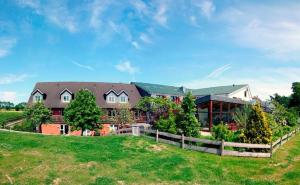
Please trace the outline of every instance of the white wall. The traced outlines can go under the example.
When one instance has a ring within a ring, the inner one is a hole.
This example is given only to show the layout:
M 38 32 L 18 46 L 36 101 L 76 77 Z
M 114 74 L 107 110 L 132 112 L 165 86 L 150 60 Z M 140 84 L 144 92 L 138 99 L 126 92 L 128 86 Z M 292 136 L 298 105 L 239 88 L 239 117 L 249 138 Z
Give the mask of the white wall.
M 41 102 L 43 99 L 43 97 L 41 93 L 37 91 L 33 96 L 33 101 L 35 104 L 36 100 L 36 96 L 40 96 L 41 98 Z
M 63 102 L 68 103 L 64 101 L 63 97 L 65 96 L 69 96 L 69 99 L 71 102 L 72 96 L 69 92 L 65 91 L 62 95 L 61 93 L 61 102 Z
M 253 99 L 252 98 L 251 92 L 249 87 L 247 87 L 249 86 L 245 87 L 235 92 L 228 95 L 228 97 L 232 98 L 236 98 L 241 99 L 245 101 L 249 101 Z M 246 95 L 247 95 L 245 98 L 245 91 L 247 91 Z

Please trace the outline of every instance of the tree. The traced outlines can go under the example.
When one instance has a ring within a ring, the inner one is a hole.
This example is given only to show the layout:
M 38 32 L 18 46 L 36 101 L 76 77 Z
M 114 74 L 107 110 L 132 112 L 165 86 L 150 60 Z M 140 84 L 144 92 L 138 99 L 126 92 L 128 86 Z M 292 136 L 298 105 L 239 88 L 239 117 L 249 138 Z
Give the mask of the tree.
M 237 110 L 233 116 L 233 120 L 238 124 L 239 129 L 242 129 L 246 128 L 247 123 L 249 118 L 249 116 L 252 110 L 251 105 L 247 104 L 244 104 L 242 108 Z
M 173 110 L 179 109 L 178 105 L 177 105 L 173 102 L 170 100 L 166 98 L 156 97 L 144 97 L 138 102 L 137 107 L 139 109 L 145 112 L 146 112 L 147 117 L 147 121 L 149 124 L 153 124 L 162 116 L 167 116 L 171 108 Z
M 13 108 L 14 108 L 14 104 L 10 102 L 8 102 L 2 101 L 4 102 L 0 102 L 0 109 L 4 109 L 9 110 Z
M 81 130 L 81 135 L 83 135 L 83 133 L 86 129 L 91 130 L 99 129 L 102 128 L 101 121 L 100 123 L 100 118 L 104 115 L 103 111 L 97 106 L 96 99 L 92 92 L 88 90 L 81 90 L 75 95 L 75 99 L 71 101 L 64 111 L 64 121 L 70 125 L 72 130 Z
M 245 129 L 243 130 L 242 131 L 241 138 L 242 142 L 246 143 L 259 144 L 268 144 L 271 142 L 272 136 L 272 132 L 269 123 L 265 114 L 262 109 L 260 104 L 257 104 L 253 105 L 252 110 L 249 116 L 248 122 Z
M 290 97 L 284 96 L 280 96 L 279 94 L 275 93 L 274 96 L 270 96 L 271 101 L 275 101 L 277 102 L 286 108 L 288 108 L 290 103 Z
M 130 106 L 127 104 L 123 104 L 125 105 L 119 105 L 119 106 L 116 110 L 116 116 L 113 118 L 116 123 L 116 125 L 117 123 L 119 128 L 119 126 L 123 127 L 127 124 L 131 124 L 134 123 L 133 114 L 130 109 Z
M 40 128 L 39 130 L 41 124 L 46 123 L 50 121 L 51 121 L 51 111 L 46 107 L 45 106 L 42 102 L 36 102 L 38 103 L 34 103 L 31 107 L 27 107 L 24 112 L 27 121 L 28 121 L 33 125 L 31 126 L 35 127 L 37 132 L 39 132 Z
M 300 109 L 300 82 L 295 82 L 292 84 L 292 88 L 293 94 L 292 92 L 290 103 L 290 107 L 294 107 L 298 109 L 299 111 Z
M 15 106 L 15 110 L 17 111 L 21 111 L 25 109 L 27 104 L 26 102 L 21 102 L 23 103 L 20 103 Z
M 178 123 L 178 128 L 181 129 L 182 133 L 186 136 L 198 137 L 200 135 L 199 131 L 200 129 L 200 125 L 195 115 L 196 113 L 196 107 L 195 100 L 192 95 L 190 91 L 184 98 L 182 104 L 182 111 L 180 114 L 180 119 Z

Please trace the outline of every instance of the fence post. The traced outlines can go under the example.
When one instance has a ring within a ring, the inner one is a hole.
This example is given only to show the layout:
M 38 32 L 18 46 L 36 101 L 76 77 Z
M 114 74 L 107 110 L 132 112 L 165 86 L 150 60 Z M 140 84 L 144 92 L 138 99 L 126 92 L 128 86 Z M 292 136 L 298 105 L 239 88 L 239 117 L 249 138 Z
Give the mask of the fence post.
M 181 138 L 182 144 L 181 142 L 182 146 L 181 146 L 183 150 L 184 148 L 184 144 L 185 146 L 184 139 L 184 134 L 182 132 L 182 137 Z
M 156 142 L 158 142 L 159 134 L 158 128 L 156 131 Z
M 270 159 L 272 157 L 273 151 L 273 142 L 271 142 L 270 147 Z
M 282 146 L 282 135 L 280 138 L 280 146 Z
M 220 147 L 220 155 L 223 156 L 224 150 L 224 141 L 225 143 L 224 139 L 222 139 Z

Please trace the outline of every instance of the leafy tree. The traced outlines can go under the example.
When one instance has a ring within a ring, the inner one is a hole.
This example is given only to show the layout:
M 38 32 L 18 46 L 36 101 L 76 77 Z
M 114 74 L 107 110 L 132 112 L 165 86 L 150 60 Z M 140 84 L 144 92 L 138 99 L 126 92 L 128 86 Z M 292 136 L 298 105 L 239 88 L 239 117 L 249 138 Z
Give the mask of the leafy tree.
M 13 108 L 14 108 L 14 104 L 10 102 L 2 101 L 0 101 L 0 109 L 4 109 L 9 110 Z
M 245 129 L 243 131 L 241 135 L 241 138 L 242 142 L 248 143 L 259 144 L 268 144 L 271 142 L 272 136 L 272 132 L 268 121 L 265 114 L 262 109 L 260 104 L 256 104 L 251 108 L 253 109 L 250 114 L 249 117 L 248 122 Z
M 119 106 L 116 110 L 116 115 L 113 119 L 113 120 L 117 125 L 118 123 L 118 128 L 119 126 L 124 127 L 124 125 L 129 124 L 130 124 L 134 123 L 133 114 L 130 109 L 129 105 L 127 104 L 123 104 L 125 105 L 119 105 Z
M 280 96 L 279 94 L 275 93 L 274 96 L 270 96 L 271 101 L 275 101 L 277 102 L 286 108 L 288 108 L 290 103 L 290 97 L 286 96 Z
M 72 130 L 81 130 L 81 135 L 83 135 L 83 133 L 86 129 L 90 130 L 94 130 L 99 128 L 103 128 L 100 122 L 100 118 L 104 115 L 103 111 L 97 106 L 96 99 L 92 92 L 88 90 L 81 90 L 75 95 L 75 99 L 71 101 L 64 111 L 64 121 L 70 125 Z
M 300 109 L 300 82 L 295 82 L 292 84 L 292 88 L 293 92 L 291 96 L 290 105 L 290 107 L 296 107 L 299 111 Z
M 180 118 L 177 126 L 183 133 L 186 136 L 198 137 L 200 135 L 199 131 L 200 129 L 200 125 L 195 115 L 196 113 L 196 107 L 195 100 L 192 95 L 190 91 L 184 98 L 182 104 L 182 111 L 180 114 Z
M 146 112 L 147 118 L 147 122 L 151 124 L 154 124 L 162 115 L 165 116 L 168 114 L 170 109 L 174 110 L 178 110 L 179 108 L 175 103 L 168 99 L 159 97 L 144 97 L 138 102 L 137 107 L 139 109 L 145 112 Z
M 23 103 L 20 103 L 15 106 L 15 110 L 17 111 L 21 111 L 25 109 L 27 105 L 27 103 L 25 102 L 21 102 Z
M 25 113 L 26 120 L 32 124 L 32 126 L 36 128 L 36 131 L 39 131 L 40 125 L 47 122 L 51 121 L 51 111 L 46 107 L 45 106 L 42 102 L 38 102 L 34 104 L 30 107 L 27 107 L 25 110 L 24 115 Z
M 238 124 L 239 129 L 243 129 L 246 128 L 249 117 L 250 114 L 252 110 L 251 105 L 247 104 L 244 104 L 242 108 L 237 110 L 233 116 L 233 120 Z

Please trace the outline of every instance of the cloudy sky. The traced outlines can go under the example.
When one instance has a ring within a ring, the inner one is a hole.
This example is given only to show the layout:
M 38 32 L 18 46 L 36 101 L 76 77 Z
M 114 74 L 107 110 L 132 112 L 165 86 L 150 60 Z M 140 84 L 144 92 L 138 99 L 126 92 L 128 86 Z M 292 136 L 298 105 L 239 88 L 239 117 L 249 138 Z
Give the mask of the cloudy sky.
M 215 1 L 211 0 L 153 0 L 149 1 L 135 0 L 114 1 L 110 0 L 41 1 L 37 0 L 0 0 L 0 100 L 7 100 L 15 102 L 26 101 L 35 83 L 39 81 L 83 81 L 128 82 L 135 81 L 184 86 L 194 88 L 222 85 L 241 84 L 249 84 L 252 90 L 252 94 L 266 99 L 271 94 L 277 93 L 287 95 L 291 93 L 291 82 L 300 81 L 300 1 L 287 1 L 265 0 L 263 5 L 259 0 L 246 1 L 230 0 Z

